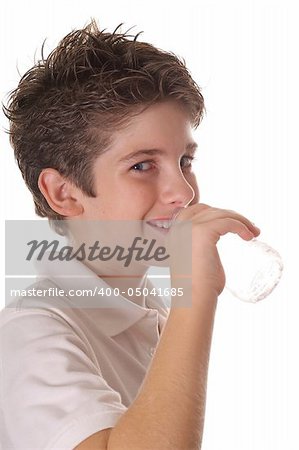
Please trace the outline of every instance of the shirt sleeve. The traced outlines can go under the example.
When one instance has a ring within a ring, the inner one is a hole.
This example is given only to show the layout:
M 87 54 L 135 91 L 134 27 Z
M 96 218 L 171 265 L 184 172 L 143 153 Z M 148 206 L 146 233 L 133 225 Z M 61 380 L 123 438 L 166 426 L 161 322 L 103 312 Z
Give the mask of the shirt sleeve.
M 92 434 L 103 429 L 113 427 L 127 409 L 121 402 L 121 395 L 110 387 L 101 374 L 100 369 L 89 354 L 86 344 L 64 320 L 48 313 L 28 312 L 14 313 L 13 318 L 5 323 L 0 330 L 1 354 L 1 398 L 2 410 L 0 420 L 1 426 L 0 430 L 2 445 L 5 450 L 11 449 L 70 450 Z

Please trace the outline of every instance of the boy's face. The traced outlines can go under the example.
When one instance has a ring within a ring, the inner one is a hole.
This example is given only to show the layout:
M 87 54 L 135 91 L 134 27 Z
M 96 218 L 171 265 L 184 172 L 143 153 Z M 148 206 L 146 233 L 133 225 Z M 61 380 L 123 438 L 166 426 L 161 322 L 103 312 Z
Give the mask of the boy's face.
M 187 148 L 195 142 L 192 136 L 192 128 L 187 113 L 178 103 L 171 101 L 155 104 L 132 119 L 129 125 L 124 129 L 115 133 L 113 142 L 110 149 L 96 160 L 94 167 L 94 187 L 97 194 L 95 198 L 82 196 L 80 200 L 83 207 L 81 218 L 89 220 L 151 220 L 161 218 L 171 218 L 176 209 L 199 202 L 199 192 L 195 176 L 190 166 L 191 160 L 187 158 L 195 151 Z M 159 153 L 146 153 L 133 156 L 131 154 L 143 150 L 147 151 L 151 149 L 157 149 Z

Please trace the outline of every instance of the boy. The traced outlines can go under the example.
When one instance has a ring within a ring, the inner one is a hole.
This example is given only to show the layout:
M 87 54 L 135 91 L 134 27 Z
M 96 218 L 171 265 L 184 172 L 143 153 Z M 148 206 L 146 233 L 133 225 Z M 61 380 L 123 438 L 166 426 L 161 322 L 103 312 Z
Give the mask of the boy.
M 221 235 L 232 232 L 247 240 L 260 233 L 248 219 L 233 211 L 217 209 L 199 203 L 199 191 L 191 163 L 196 146 L 191 134 L 203 118 L 204 104 L 202 94 L 183 63 L 173 54 L 164 52 L 121 33 L 104 33 L 93 20 L 89 25 L 66 36 L 54 51 L 25 74 L 11 97 L 6 113 L 10 121 L 11 142 L 23 177 L 33 196 L 37 215 L 56 221 L 53 225 L 75 224 L 77 219 L 84 221 L 112 221 L 133 220 L 148 224 L 156 235 L 166 233 L 162 228 L 171 227 L 167 235 L 170 252 L 171 287 L 180 288 L 179 262 L 186 240 L 185 220 L 192 223 L 192 284 L 184 293 L 185 302 L 191 299 L 192 305 L 167 309 L 160 299 L 137 295 L 137 289 L 146 287 L 146 265 L 132 264 L 128 277 L 119 278 L 120 264 L 72 262 L 80 276 L 88 276 L 88 286 L 132 288 L 136 295 L 108 297 L 109 307 L 87 308 L 67 308 L 71 301 L 67 296 L 62 299 L 62 307 L 53 308 L 46 298 L 43 306 L 25 306 L 26 298 L 1 312 L 0 333 L 3 358 L 1 436 L 3 448 L 142 450 L 191 450 L 200 448 L 202 440 L 209 355 L 217 300 L 226 280 L 215 246 Z M 53 289 L 58 284 L 67 292 L 72 287 L 85 287 L 74 278 L 71 286 L 56 277 L 61 268 L 58 262 L 40 286 Z

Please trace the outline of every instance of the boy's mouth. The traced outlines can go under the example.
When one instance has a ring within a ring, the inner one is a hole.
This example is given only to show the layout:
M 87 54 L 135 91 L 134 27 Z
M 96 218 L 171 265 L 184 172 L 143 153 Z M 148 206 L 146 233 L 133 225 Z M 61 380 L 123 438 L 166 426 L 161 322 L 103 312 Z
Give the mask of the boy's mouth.
M 167 234 L 171 226 L 172 222 L 172 220 L 170 219 L 166 219 L 162 220 L 151 220 L 146 222 L 147 224 L 156 229 L 157 229 L 164 234 Z
M 181 207 L 174 209 L 172 216 L 170 217 L 161 217 L 147 221 L 145 222 L 148 224 L 152 227 L 156 229 L 157 229 L 164 234 L 167 234 L 170 228 L 177 216 L 181 209 L 185 209 Z

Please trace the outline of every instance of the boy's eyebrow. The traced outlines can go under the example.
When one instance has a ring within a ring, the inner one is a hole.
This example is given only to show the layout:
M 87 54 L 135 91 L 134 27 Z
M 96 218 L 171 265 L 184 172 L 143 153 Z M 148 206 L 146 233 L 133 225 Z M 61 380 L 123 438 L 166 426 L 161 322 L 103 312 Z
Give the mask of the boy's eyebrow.
M 136 151 L 132 152 L 119 160 L 119 162 L 127 162 L 131 160 L 136 157 L 146 155 L 154 156 L 155 155 L 160 155 L 165 153 L 166 152 L 161 149 L 153 148 L 149 149 L 143 149 Z M 189 152 L 194 153 L 198 147 L 198 144 L 195 142 L 191 142 L 186 145 L 186 150 L 191 151 Z

